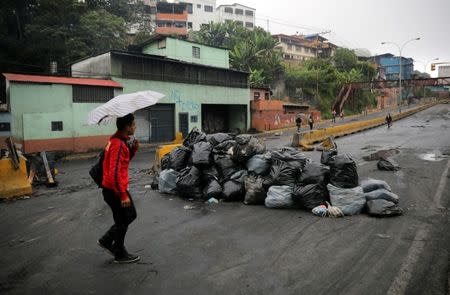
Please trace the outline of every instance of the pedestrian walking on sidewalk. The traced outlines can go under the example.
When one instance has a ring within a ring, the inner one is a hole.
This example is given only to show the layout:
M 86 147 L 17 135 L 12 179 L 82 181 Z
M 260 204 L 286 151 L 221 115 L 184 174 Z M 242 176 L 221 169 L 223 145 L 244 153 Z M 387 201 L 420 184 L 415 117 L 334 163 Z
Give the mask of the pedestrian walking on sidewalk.
M 392 125 L 392 118 L 390 113 L 388 113 L 387 117 L 386 115 L 386 120 L 388 127 L 389 130 Z
M 310 130 L 313 130 L 313 126 L 314 122 L 313 116 L 314 115 L 310 114 L 308 121 L 310 128 Z
M 300 133 L 301 129 L 302 120 L 300 114 L 297 114 L 297 117 L 295 121 L 296 122 L 297 132 Z
M 336 123 L 336 113 L 337 115 L 336 110 L 333 109 L 332 114 L 333 123 Z
M 139 142 L 136 140 L 129 144 L 130 136 L 134 135 L 136 126 L 133 114 L 129 114 L 124 117 L 118 118 L 116 122 L 117 130 L 115 134 L 111 136 L 109 142 L 104 150 L 103 171 L 103 177 L 102 184 L 104 200 L 111 208 L 114 221 L 114 225 L 98 240 L 98 244 L 114 256 L 114 262 L 119 263 L 133 263 L 139 261 L 140 257 L 136 255 L 128 253 L 124 245 L 124 242 L 128 227 L 137 217 L 136 210 L 131 196 L 128 190 L 128 168 L 130 160 L 133 158 L 139 147 Z
M 341 110 L 340 115 L 341 120 L 344 120 L 344 111 L 342 111 Z

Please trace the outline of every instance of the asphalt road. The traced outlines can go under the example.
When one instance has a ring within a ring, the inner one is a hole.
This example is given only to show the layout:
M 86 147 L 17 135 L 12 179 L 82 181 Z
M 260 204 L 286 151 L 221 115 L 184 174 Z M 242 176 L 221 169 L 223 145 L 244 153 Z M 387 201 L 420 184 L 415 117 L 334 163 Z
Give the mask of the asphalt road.
M 449 169 L 450 163 L 450 105 L 439 105 L 395 123 L 391 130 L 382 127 L 337 140 L 340 152 L 352 154 L 357 161 L 360 178 L 369 177 L 386 180 L 401 199 L 400 203 L 406 213 L 400 217 L 381 219 L 362 215 L 337 219 L 315 217 L 310 212 L 295 210 L 273 210 L 260 206 L 247 206 L 237 203 L 210 205 L 186 202 L 175 197 L 168 197 L 143 187 L 150 182 L 145 170 L 151 166 L 153 153 L 140 154 L 132 166 L 131 186 L 138 212 L 138 219 L 131 225 L 127 239 L 127 248 L 142 256 L 141 263 L 134 265 L 114 265 L 110 257 L 98 248 L 95 241 L 112 223 L 111 213 L 87 175 L 89 161 L 63 163 L 60 167 L 62 174 L 58 176 L 60 187 L 52 189 L 40 188 L 31 199 L 0 204 L 0 293 L 7 294 L 449 294 L 449 256 L 450 234 L 448 221 L 450 193 Z M 375 162 L 366 162 L 361 158 L 377 151 L 392 148 L 400 151 L 394 158 L 403 168 L 397 172 L 378 172 Z M 290 139 L 282 136 L 278 139 L 268 139 L 272 146 L 281 145 Z M 319 152 L 309 152 L 309 156 L 317 161 Z M 185 210 L 184 205 L 193 205 L 195 209 Z

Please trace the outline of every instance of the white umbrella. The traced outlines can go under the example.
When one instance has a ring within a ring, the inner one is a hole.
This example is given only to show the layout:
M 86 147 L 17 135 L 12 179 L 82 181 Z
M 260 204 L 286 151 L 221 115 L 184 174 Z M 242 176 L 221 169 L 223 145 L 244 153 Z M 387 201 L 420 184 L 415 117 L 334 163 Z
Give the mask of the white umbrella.
M 130 113 L 133 113 L 138 110 L 144 108 L 148 107 L 157 103 L 161 99 L 166 95 L 157 92 L 151 91 L 142 91 L 138 92 L 120 95 L 114 98 L 90 112 L 88 116 L 87 123 L 88 125 L 103 124 L 107 124 L 111 122 L 116 118 L 125 116 Z

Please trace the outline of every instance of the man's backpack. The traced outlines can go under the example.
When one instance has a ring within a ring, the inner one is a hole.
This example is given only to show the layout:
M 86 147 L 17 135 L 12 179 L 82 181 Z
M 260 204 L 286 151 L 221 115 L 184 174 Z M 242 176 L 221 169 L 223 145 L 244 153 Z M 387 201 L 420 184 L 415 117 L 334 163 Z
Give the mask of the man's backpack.
M 103 149 L 103 151 L 98 154 L 100 155 L 98 155 L 95 163 L 91 168 L 89 172 L 90 175 L 99 188 L 102 188 L 103 174 L 104 150 Z

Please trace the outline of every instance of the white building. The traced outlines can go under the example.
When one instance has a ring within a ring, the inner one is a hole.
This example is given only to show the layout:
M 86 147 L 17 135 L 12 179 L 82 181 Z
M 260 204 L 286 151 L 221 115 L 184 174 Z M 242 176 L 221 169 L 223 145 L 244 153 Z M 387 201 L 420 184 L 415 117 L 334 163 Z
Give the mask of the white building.
M 440 67 L 439 65 L 438 72 L 438 77 L 450 77 L 450 65 L 441 65 Z
M 235 21 L 249 29 L 253 29 L 255 26 L 255 19 L 256 9 L 249 7 L 236 3 L 230 5 L 221 5 L 217 7 L 218 22 Z
M 212 22 L 217 22 L 216 5 L 216 0 L 185 0 L 184 2 L 187 6 L 188 19 L 187 28 L 196 31 L 200 30 L 203 25 L 207 25 Z

